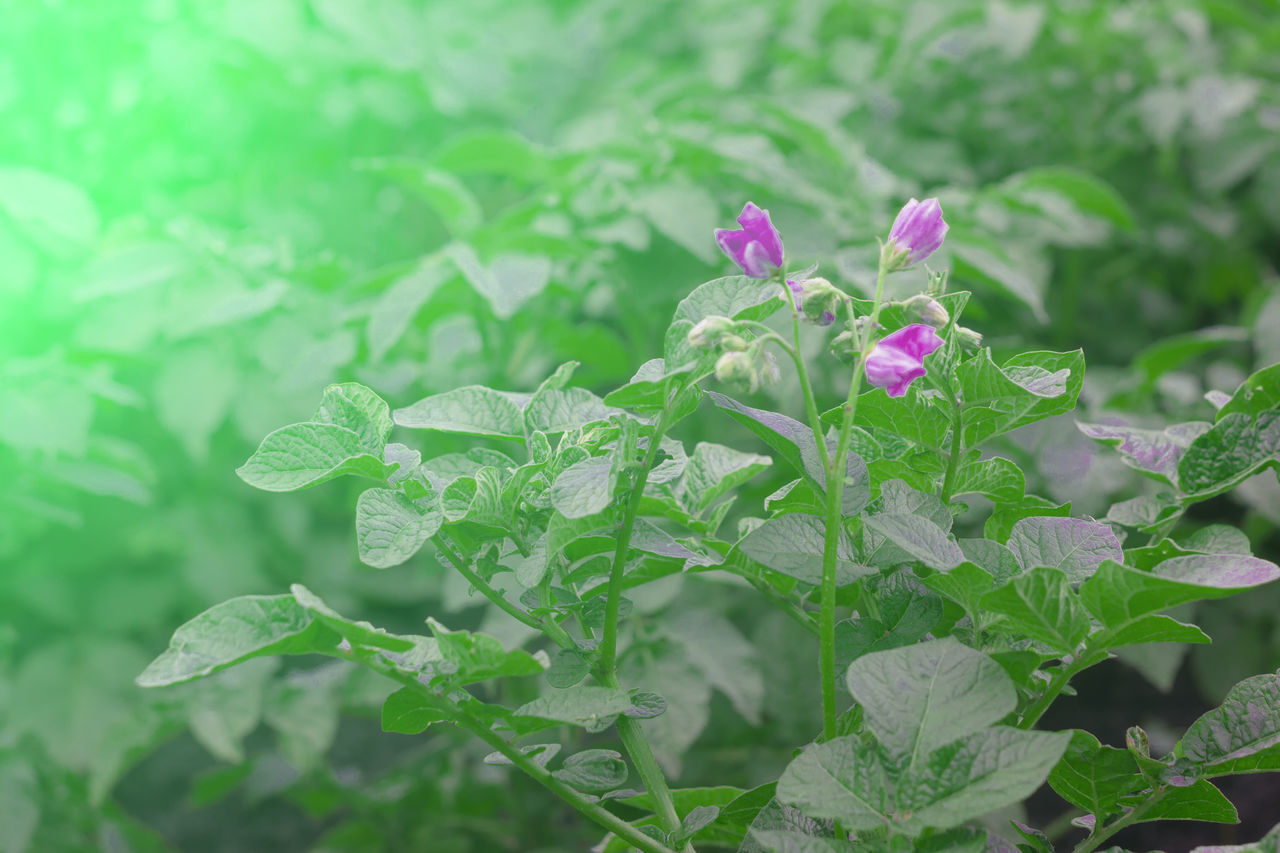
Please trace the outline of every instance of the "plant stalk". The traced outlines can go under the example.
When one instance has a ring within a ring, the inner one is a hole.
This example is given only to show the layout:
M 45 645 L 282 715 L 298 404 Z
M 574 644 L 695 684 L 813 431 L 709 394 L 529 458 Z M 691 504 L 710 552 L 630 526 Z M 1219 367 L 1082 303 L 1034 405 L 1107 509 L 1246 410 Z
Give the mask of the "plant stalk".
M 617 634 L 622 585 L 626 559 L 648 477 L 657 459 L 661 441 L 669 425 L 670 406 L 664 408 L 658 419 L 647 451 L 627 502 L 617 539 L 607 592 L 604 623 L 600 647 L 601 654 L 598 679 L 605 686 L 621 690 L 617 674 Z M 619 716 L 616 725 L 621 739 L 655 805 L 656 812 L 666 831 L 675 832 L 681 828 L 681 823 L 664 776 L 638 723 L 629 717 Z M 685 850 L 692 853 L 692 845 L 686 845 Z
M 1095 826 L 1093 832 L 1076 846 L 1073 853 L 1091 853 L 1105 841 L 1123 829 L 1135 823 L 1168 793 L 1166 788 L 1157 788 L 1149 797 L 1121 818 L 1108 826 L 1102 828 Z
M 963 448 L 962 407 L 958 400 L 952 397 L 951 401 L 953 408 L 952 439 L 948 462 L 940 497 L 944 506 L 949 506 L 955 485 L 955 478 Z
M 821 683 L 822 687 L 824 739 L 830 740 L 837 735 L 835 652 L 835 623 L 836 573 L 840 535 L 843 523 L 843 494 L 847 475 L 848 451 L 865 362 L 874 344 L 873 337 L 880 310 L 886 271 L 883 259 L 878 270 L 875 297 L 864 344 L 853 369 L 848 392 L 843 409 L 836 452 L 826 469 L 826 495 L 820 619 L 819 623 Z M 852 329 L 854 320 L 851 300 L 846 303 Z M 814 439 L 822 446 L 826 441 L 819 432 Z
M 353 661 L 361 663 L 415 691 L 431 706 L 502 754 L 539 784 L 558 796 L 584 816 L 646 853 L 677 853 L 666 845 L 642 832 L 601 806 L 589 800 L 575 789 L 556 778 L 547 770 L 479 721 L 467 714 L 453 702 L 436 694 L 413 676 L 395 669 L 393 665 L 378 657 L 368 659 L 351 657 Z

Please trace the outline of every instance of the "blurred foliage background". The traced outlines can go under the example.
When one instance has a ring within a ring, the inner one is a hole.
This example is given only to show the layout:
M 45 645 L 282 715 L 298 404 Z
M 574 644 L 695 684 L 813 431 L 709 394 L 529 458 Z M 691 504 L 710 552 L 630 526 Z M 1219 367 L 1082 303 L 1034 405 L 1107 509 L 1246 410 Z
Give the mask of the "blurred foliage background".
M 360 380 L 399 405 L 469 381 L 527 390 L 563 360 L 579 360 L 582 383 L 607 392 L 657 351 L 674 303 L 696 284 L 728 271 L 710 236 L 750 199 L 771 210 L 795 266 L 821 259 L 833 282 L 865 293 L 874 275 L 876 242 L 905 198 L 938 195 L 953 229 L 937 263 L 975 297 L 965 318 L 996 348 L 1086 349 L 1086 416 L 1155 423 L 1212 416 L 1204 391 L 1233 389 L 1251 369 L 1280 360 L 1280 10 L 1273 1 L 787 0 L 779 3 L 459 0 L 0 0 L 0 853 L 88 850 L 584 850 L 597 833 L 445 732 L 412 739 L 380 733 L 376 714 L 387 689 L 339 665 L 246 666 L 205 684 L 144 693 L 131 681 L 180 623 L 218 600 L 305 583 L 339 610 L 410 630 L 432 613 L 518 640 L 522 636 L 427 558 L 381 573 L 358 564 L 351 521 L 354 488 L 335 484 L 289 499 L 255 493 L 232 474 L 271 428 L 308 417 L 327 382 Z M 817 727 L 809 639 L 740 588 L 676 579 L 636 607 L 687 626 L 693 601 L 716 608 L 717 642 L 738 647 L 751 692 L 726 698 L 689 663 L 663 674 L 683 715 L 665 751 L 681 785 L 766 780 Z M 1216 643 L 1190 657 L 1161 648 L 1129 661 L 1171 699 L 1162 713 L 1189 720 L 1239 678 L 1280 665 L 1276 594 L 1199 614 Z M 1096 516 L 1145 487 L 1116 461 L 1097 457 L 1067 418 L 1018 436 L 1008 451 L 1030 467 L 1028 487 Z M 1280 487 L 1273 474 L 1198 509 L 1196 521 L 1243 523 L 1260 555 L 1279 551 Z M 1106 683 L 1088 702 L 1118 714 L 1104 741 L 1160 709 L 1109 704 Z M 687 442 L 727 427 L 706 411 L 681 429 Z M 923 273 L 898 277 L 903 293 L 922 287 Z M 428 456 L 462 448 L 441 437 Z

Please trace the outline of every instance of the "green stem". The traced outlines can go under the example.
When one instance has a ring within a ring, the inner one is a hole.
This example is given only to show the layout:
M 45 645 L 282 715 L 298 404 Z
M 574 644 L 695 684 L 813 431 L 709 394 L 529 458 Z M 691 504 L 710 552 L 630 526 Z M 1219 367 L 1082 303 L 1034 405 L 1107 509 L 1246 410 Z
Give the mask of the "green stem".
M 587 818 L 646 853 L 676 853 L 672 849 L 642 832 L 607 810 L 584 797 L 580 792 L 556 778 L 547 770 L 479 721 L 467 714 L 454 703 L 438 695 L 411 675 L 395 669 L 394 665 L 380 658 L 352 658 L 414 691 L 429 705 L 443 714 L 458 726 L 465 729 L 499 752 L 538 783 L 558 796 Z
M 847 473 L 848 451 L 865 362 L 874 344 L 873 337 L 880 310 L 886 271 L 882 261 L 878 273 L 874 301 L 863 349 L 853 368 L 849 389 L 843 409 L 836 452 L 826 469 L 826 495 L 821 600 L 819 624 L 821 681 L 822 688 L 824 737 L 829 740 L 835 737 L 837 729 L 835 651 L 835 626 L 836 570 L 838 559 L 838 546 L 843 523 L 843 495 Z M 851 300 L 845 302 L 852 326 L 854 320 Z M 825 441 L 820 435 L 815 437 L 821 445 Z
M 824 472 L 828 472 L 831 466 L 831 460 L 807 368 L 800 353 L 800 335 L 799 316 L 793 306 L 792 312 L 794 347 L 786 347 L 792 358 L 796 368 L 802 390 L 806 411 L 819 452 Z
M 598 678 L 604 686 L 621 689 L 617 674 L 617 643 L 619 610 L 626 559 L 648 477 L 657 460 L 661 441 L 669 424 L 670 406 L 664 408 L 655 425 L 648 449 L 630 494 L 619 529 L 606 598 L 605 619 L 600 646 L 601 654 Z M 681 826 L 666 780 L 637 722 L 629 717 L 619 716 L 616 725 L 621 739 L 655 805 L 656 812 L 666 832 L 677 832 Z M 692 844 L 684 848 L 692 853 Z
M 1058 697 L 1069 682 L 1071 678 L 1087 667 L 1090 656 L 1086 651 L 1079 656 L 1068 665 L 1062 668 L 1052 679 L 1043 694 L 1027 710 L 1023 715 L 1018 724 L 1018 728 L 1029 729 L 1033 727 Z
M 577 645 L 567 632 L 551 619 L 539 619 L 511 603 L 503 594 L 493 587 L 482 577 L 468 566 L 464 558 L 452 549 L 444 535 L 440 534 L 433 538 L 433 542 L 455 568 L 483 595 L 505 612 L 524 624 L 540 632 L 545 633 L 562 648 L 576 649 Z
M 944 505 L 949 505 L 953 493 L 958 463 L 963 451 L 962 406 L 953 396 L 951 400 L 953 408 L 952 439 L 948 463 L 940 497 Z
M 1103 843 L 1121 830 L 1139 821 L 1139 819 L 1164 797 L 1167 792 L 1167 788 L 1157 788 L 1149 797 L 1121 818 L 1105 827 L 1096 826 L 1091 834 L 1077 845 L 1072 853 L 1090 853 Z

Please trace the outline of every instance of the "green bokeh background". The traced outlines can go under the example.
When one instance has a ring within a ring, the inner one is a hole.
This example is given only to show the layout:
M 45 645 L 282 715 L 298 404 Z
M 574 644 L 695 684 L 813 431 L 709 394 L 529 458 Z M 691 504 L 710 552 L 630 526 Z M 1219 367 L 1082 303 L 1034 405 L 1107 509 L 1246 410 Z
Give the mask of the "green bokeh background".
M 583 850 L 596 833 L 444 736 L 410 742 L 377 732 L 378 687 L 343 669 L 250 668 L 211 687 L 144 693 L 131 681 L 180 623 L 216 601 L 304 582 L 341 611 L 405 629 L 436 613 L 502 633 L 504 625 L 427 559 L 380 573 L 357 562 L 350 515 L 356 487 L 335 484 L 286 498 L 253 492 L 232 473 L 270 429 L 308 417 L 328 382 L 360 380 L 399 405 L 469 381 L 527 390 L 562 361 L 578 360 L 581 384 L 606 392 L 656 353 L 675 302 L 695 285 L 729 270 L 710 237 L 750 199 L 771 210 L 796 265 L 819 260 L 833 282 L 864 292 L 874 274 L 875 242 L 907 197 L 939 196 L 953 229 L 937 263 L 975 297 L 966 318 L 996 349 L 1085 347 L 1091 370 L 1087 409 L 1177 419 L 1206 416 L 1205 389 L 1231 390 L 1252 368 L 1280 360 L 1275 270 L 1280 248 L 1280 10 L 1272 0 L 1211 2 L 791 0 L 777 3 L 458 0 L 0 0 L 0 853 L 75 850 Z M 1022 441 L 1030 484 L 1096 514 L 1140 488 L 1124 471 L 1093 456 L 1068 422 Z M 1209 618 L 1229 652 L 1181 670 L 1209 702 L 1236 678 L 1280 665 L 1273 596 Z M 1208 507 L 1202 519 L 1243 523 L 1259 553 L 1275 555 L 1278 496 L 1274 478 Z M 682 780 L 693 785 L 734 764 L 733 750 L 770 741 L 738 721 L 706 736 Z M 805 742 L 810 719 L 787 685 L 774 687 L 769 721 L 781 744 Z M 1158 686 L 1174 690 L 1181 657 L 1137 663 Z M 692 441 L 724 427 L 705 412 L 680 437 Z M 900 276 L 902 293 L 921 288 L 924 273 Z M 706 697 L 712 720 L 727 716 L 720 698 Z M 464 446 L 432 438 L 431 456 Z M 746 635 L 770 643 L 766 620 Z M 794 406 L 787 385 L 768 394 Z

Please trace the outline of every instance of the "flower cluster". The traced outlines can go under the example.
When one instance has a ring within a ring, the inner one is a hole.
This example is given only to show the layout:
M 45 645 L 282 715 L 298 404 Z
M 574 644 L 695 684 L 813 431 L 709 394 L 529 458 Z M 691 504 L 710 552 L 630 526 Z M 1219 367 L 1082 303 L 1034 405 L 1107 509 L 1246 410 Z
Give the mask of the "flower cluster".
M 864 372 L 869 383 L 896 397 L 904 395 L 911 382 L 927 374 L 923 359 L 944 344 L 937 331 L 951 325 L 951 316 L 933 294 L 945 288 L 945 276 L 930 276 L 930 292 L 907 299 L 901 306 L 921 321 L 900 329 L 873 344 L 869 343 L 874 330 L 866 318 L 855 319 L 835 338 L 833 350 L 853 361 L 865 353 Z M 936 197 L 920 201 L 913 198 L 904 206 L 895 219 L 881 254 L 882 272 L 902 271 L 926 259 L 942 245 L 948 228 Z M 748 345 L 740 336 L 732 319 L 710 316 L 689 332 L 689 343 L 702 349 L 718 348 L 723 352 L 716 364 L 716 375 L 723 381 L 738 381 L 755 391 L 763 379 L 776 379 L 777 366 L 759 343 Z M 765 280 L 783 271 L 785 257 L 781 237 L 766 211 L 748 201 L 738 219 L 741 229 L 719 229 L 714 233 L 721 250 L 749 276 Z M 811 323 L 826 327 L 835 323 L 849 297 L 825 278 L 807 276 L 808 272 L 789 277 L 783 272 L 784 296 L 790 299 L 795 312 Z M 965 343 L 974 343 L 975 333 L 965 329 Z

